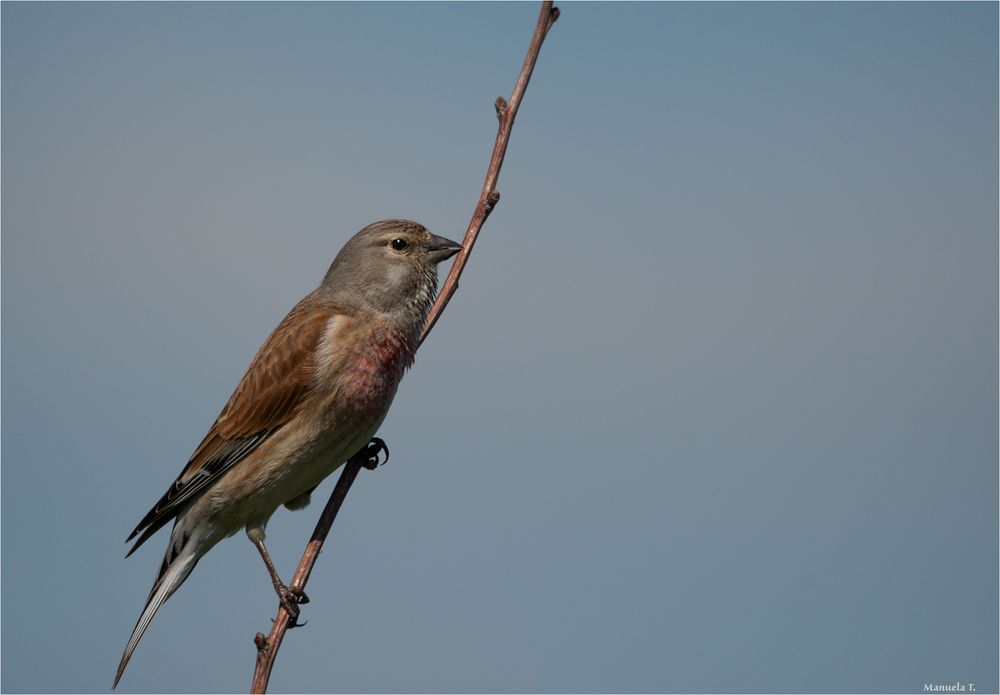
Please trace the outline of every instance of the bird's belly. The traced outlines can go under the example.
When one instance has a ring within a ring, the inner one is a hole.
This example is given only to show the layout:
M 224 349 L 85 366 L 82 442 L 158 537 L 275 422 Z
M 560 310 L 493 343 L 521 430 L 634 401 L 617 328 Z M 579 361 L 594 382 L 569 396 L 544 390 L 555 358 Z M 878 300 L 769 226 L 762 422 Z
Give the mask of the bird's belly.
M 284 428 L 278 431 L 253 454 L 254 461 L 245 461 L 232 473 L 241 474 L 239 484 L 224 487 L 232 494 L 214 506 L 225 519 L 218 519 L 232 533 L 242 527 L 264 527 L 270 517 L 278 507 L 317 486 L 370 440 L 381 424 L 394 394 L 394 389 L 384 406 L 368 412 L 349 411 L 349 416 L 338 419 L 319 409 L 309 423 L 301 423 L 294 431 Z
M 276 500 L 275 507 L 313 488 L 341 466 L 349 458 L 366 444 L 376 432 L 384 417 L 384 411 L 381 416 L 352 423 L 347 426 L 338 427 L 319 437 L 317 443 L 298 456 L 290 456 L 284 465 L 277 466 L 274 475 L 273 496 Z

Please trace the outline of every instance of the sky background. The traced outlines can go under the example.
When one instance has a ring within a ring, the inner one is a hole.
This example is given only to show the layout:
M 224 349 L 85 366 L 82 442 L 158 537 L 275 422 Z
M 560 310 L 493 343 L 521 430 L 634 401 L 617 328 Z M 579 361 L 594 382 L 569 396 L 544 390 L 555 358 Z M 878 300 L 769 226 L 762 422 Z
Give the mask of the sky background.
M 272 692 L 923 691 L 924 684 L 975 683 L 979 692 L 997 691 L 998 655 L 998 8 L 997 4 L 563 4 L 520 111 L 499 185 L 502 197 L 475 250 L 459 291 L 408 375 L 381 430 L 393 461 L 355 484 L 308 586 L 307 627 L 288 634 L 271 680 Z M 2 690 L 106 692 L 161 558 L 165 532 L 126 561 L 124 537 L 178 474 L 271 328 L 320 280 L 342 243 L 369 221 L 402 216 L 459 239 L 475 205 L 495 133 L 494 98 L 509 95 L 538 14 L 535 4 L 2 4 Z M 154 621 L 122 680 L 123 692 L 246 691 L 254 662 L 253 633 L 268 629 L 277 601 L 257 553 L 242 534 L 216 546 Z M 328 479 L 305 512 L 278 511 L 269 527 L 269 549 L 288 578 L 332 486 Z

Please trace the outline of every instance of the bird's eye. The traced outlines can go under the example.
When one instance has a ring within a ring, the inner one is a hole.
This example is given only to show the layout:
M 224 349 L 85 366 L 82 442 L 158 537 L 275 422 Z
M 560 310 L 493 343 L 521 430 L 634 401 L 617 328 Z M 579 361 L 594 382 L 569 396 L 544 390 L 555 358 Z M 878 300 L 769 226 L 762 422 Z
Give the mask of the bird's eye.
M 392 248 L 397 251 L 403 251 L 407 246 L 407 241 L 401 238 L 395 238 L 390 243 Z

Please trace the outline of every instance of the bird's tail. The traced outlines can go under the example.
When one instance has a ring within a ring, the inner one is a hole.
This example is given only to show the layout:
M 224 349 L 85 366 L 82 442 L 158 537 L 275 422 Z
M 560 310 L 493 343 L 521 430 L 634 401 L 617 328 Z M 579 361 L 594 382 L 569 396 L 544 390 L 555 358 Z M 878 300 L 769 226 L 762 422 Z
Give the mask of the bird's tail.
M 118 667 L 113 687 L 115 689 L 135 649 L 161 605 L 169 598 L 186 579 L 194 568 L 203 553 L 197 552 L 198 543 L 193 542 L 189 535 L 183 532 L 179 526 L 175 525 L 160 569 L 144 608 L 133 630 Z

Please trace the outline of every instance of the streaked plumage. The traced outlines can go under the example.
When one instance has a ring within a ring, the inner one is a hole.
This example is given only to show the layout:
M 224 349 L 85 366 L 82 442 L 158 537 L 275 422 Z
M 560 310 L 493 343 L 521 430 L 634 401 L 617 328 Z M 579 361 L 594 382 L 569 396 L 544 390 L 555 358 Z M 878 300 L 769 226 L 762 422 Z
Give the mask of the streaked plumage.
M 138 537 L 129 555 L 171 520 L 174 524 L 167 549 L 146 605 L 128 643 L 116 675 L 115 686 L 155 612 L 189 575 L 200 558 L 217 542 L 243 528 L 262 551 L 266 523 L 277 507 L 303 508 L 313 488 L 368 442 L 384 419 L 405 369 L 412 364 L 420 330 L 436 290 L 436 265 L 461 249 L 457 243 L 430 234 L 421 224 L 391 219 L 364 228 L 343 247 L 320 285 L 295 306 L 262 345 L 223 410 L 174 483 L 134 529 L 128 540 Z

